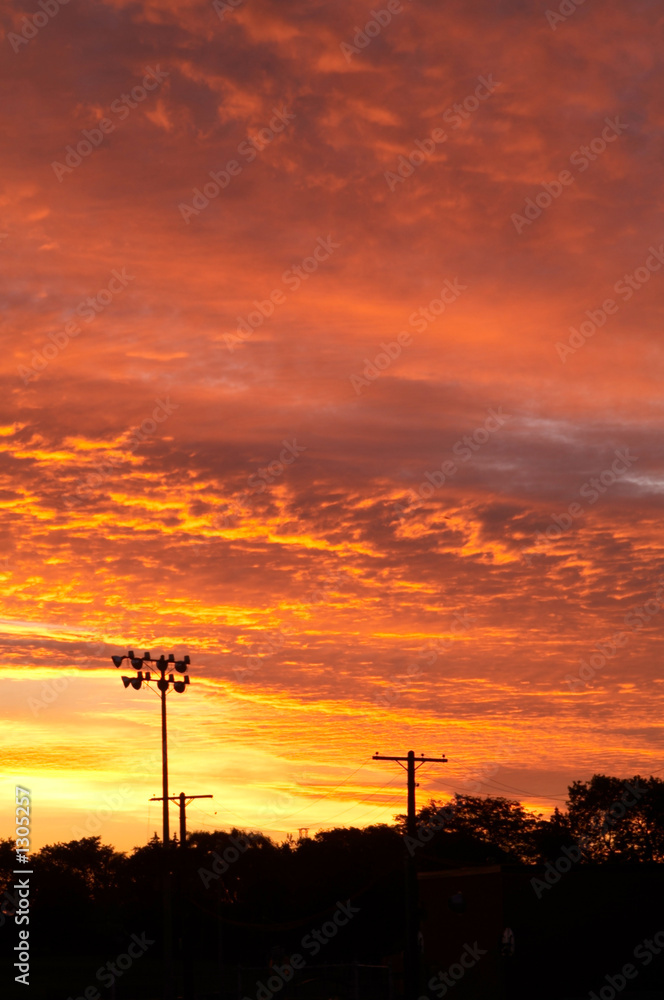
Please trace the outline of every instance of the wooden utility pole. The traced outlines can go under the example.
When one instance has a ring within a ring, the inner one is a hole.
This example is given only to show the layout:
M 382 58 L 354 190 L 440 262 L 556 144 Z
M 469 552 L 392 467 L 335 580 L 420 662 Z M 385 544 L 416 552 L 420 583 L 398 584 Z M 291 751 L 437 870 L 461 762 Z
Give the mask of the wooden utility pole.
M 418 1000 L 419 994 L 420 963 L 418 937 L 419 933 L 418 890 L 416 862 L 414 851 L 408 850 L 406 856 L 406 943 L 404 951 L 404 972 L 405 1000 Z M 416 759 L 414 751 L 409 750 L 406 757 L 374 755 L 372 759 L 396 762 L 407 771 L 407 818 L 406 833 L 408 838 L 417 839 L 416 803 L 415 790 L 417 786 L 415 780 L 415 773 L 424 763 L 447 763 L 447 757 L 429 758 L 422 755 Z
M 202 798 L 212 798 L 212 795 L 186 795 L 183 791 L 177 796 L 169 796 L 168 799 L 178 803 L 180 813 L 179 818 L 180 842 L 178 872 L 178 921 L 179 925 L 178 946 L 183 973 L 183 984 L 185 1000 L 194 1000 L 194 969 L 190 951 L 187 940 L 188 934 L 187 909 L 188 904 L 185 883 L 185 857 L 183 853 L 186 849 L 186 806 L 195 799 Z M 162 801 L 162 797 L 155 797 L 149 801 Z M 168 807 L 168 800 L 164 801 Z
M 212 794 L 202 795 L 188 795 L 187 797 L 183 791 L 177 796 L 169 796 L 170 801 L 178 802 L 180 813 L 180 848 L 183 849 L 186 845 L 186 806 L 195 799 L 202 798 L 213 798 Z M 148 801 L 163 801 L 162 797 L 154 797 Z

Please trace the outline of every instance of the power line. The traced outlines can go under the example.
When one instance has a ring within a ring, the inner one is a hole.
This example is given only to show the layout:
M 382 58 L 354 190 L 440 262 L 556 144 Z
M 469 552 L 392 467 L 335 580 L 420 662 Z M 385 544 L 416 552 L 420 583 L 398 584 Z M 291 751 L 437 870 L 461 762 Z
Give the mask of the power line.
M 363 768 L 372 757 L 367 757 L 365 761 L 364 761 L 341 782 L 336 786 L 331 789 L 324 795 L 307 803 L 286 816 L 280 817 L 283 820 L 289 819 L 313 805 L 327 798 L 335 791 L 341 787 Z
M 486 786 L 494 785 L 501 786 L 504 790 L 511 791 L 515 791 L 533 798 L 546 798 L 557 799 L 563 802 L 567 800 L 562 796 L 548 795 L 541 793 L 535 793 L 499 782 L 496 778 L 488 778 L 482 781 L 478 779 L 479 783 Z M 467 793 L 459 792 L 455 789 L 451 789 L 447 787 L 438 786 L 437 790 L 446 792 L 450 794 L 468 795 L 473 793 Z
M 321 822 L 309 820 L 309 827 L 321 827 L 334 820 L 358 805 L 363 805 L 399 780 L 398 775 L 379 788 L 373 791 L 369 796 L 358 800 L 339 812 Z M 282 816 L 274 817 L 279 821 L 285 820 L 290 818 L 316 802 L 321 801 L 329 796 L 334 791 L 345 783 L 366 764 L 366 760 L 362 765 L 353 772 L 342 782 L 331 790 L 327 795 L 313 801 L 295 812 L 283 817 Z M 206 823 L 198 818 L 197 822 L 206 827 L 213 828 L 215 824 Z M 283 833 L 289 833 L 287 829 L 271 827 L 274 832 Z M 212 814 L 208 813 L 200 807 L 195 806 L 193 807 L 212 819 Z M 368 812 L 374 812 L 377 808 L 372 806 Z M 360 818 L 369 814 L 365 812 L 361 814 Z M 385 809 L 384 804 L 378 807 L 378 809 Z
M 397 776 L 376 790 L 370 795 L 363 799 L 359 800 L 341 811 L 328 818 L 325 822 L 329 822 L 349 811 L 357 804 L 361 805 L 366 803 L 370 799 L 374 798 L 387 788 L 393 785 L 399 780 L 399 776 Z M 386 807 L 382 805 L 378 807 L 371 807 L 369 811 L 373 812 L 377 809 L 375 808 L 382 809 Z M 311 826 L 321 825 L 323 824 L 312 823 Z M 367 814 L 361 814 L 362 816 Z

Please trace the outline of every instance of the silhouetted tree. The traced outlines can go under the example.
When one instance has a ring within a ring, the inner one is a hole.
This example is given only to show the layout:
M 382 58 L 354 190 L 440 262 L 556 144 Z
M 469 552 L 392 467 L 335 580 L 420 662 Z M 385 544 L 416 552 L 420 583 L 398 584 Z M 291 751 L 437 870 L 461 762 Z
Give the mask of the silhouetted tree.
M 500 797 L 465 796 L 456 794 L 450 803 L 440 803 L 432 800 L 418 812 L 418 843 L 415 853 L 432 863 L 439 860 L 449 867 L 459 864 L 484 864 L 534 862 L 537 857 L 537 837 L 543 817 L 528 812 L 519 802 Z M 405 816 L 396 816 L 400 831 L 405 832 Z
M 569 789 L 567 814 L 571 838 L 582 848 L 585 860 L 591 862 L 661 862 L 664 858 L 664 780 L 654 777 L 644 778 L 638 775 L 628 779 L 595 774 L 588 782 L 573 782 Z
M 121 951 L 132 931 L 144 932 L 157 941 L 161 935 L 162 883 L 165 862 L 173 875 L 176 929 L 206 962 L 218 954 L 225 963 L 267 964 L 269 954 L 301 950 L 302 937 L 329 920 L 340 902 L 350 900 L 359 912 L 346 932 L 327 943 L 317 962 L 361 960 L 375 963 L 398 952 L 403 944 L 405 817 L 397 815 L 395 824 L 322 830 L 311 837 L 277 843 L 259 832 L 194 831 L 188 835 L 186 851 L 174 842 L 166 853 L 157 836 L 127 856 L 93 837 L 45 846 L 32 856 L 31 919 L 42 949 L 64 954 L 75 945 L 78 955 L 95 954 L 101 940 L 110 956 Z M 577 844 L 583 852 L 581 863 L 664 861 L 664 780 L 653 777 L 624 779 L 595 774 L 590 780 L 570 785 L 566 810 L 556 809 L 548 820 L 508 798 L 455 795 L 448 804 L 433 800 L 418 811 L 417 837 L 413 848 L 420 871 L 491 864 L 532 863 L 556 860 L 566 846 Z M 13 883 L 14 842 L 0 839 L 0 887 L 4 893 Z M 6 908 L 11 911 L 11 899 L 4 897 Z
M 38 932 L 47 933 L 50 945 L 60 947 L 75 937 L 80 944 L 95 944 L 101 935 L 108 936 L 114 932 L 120 917 L 124 892 L 123 875 L 126 858 L 124 854 L 102 844 L 98 835 L 68 842 L 45 846 L 31 858 L 31 867 L 34 871 L 31 887 L 33 919 Z

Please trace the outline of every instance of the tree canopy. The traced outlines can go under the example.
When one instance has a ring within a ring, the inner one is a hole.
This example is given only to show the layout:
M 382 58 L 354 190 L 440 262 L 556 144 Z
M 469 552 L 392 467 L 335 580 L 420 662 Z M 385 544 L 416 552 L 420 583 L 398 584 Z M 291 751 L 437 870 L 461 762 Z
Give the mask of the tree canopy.
M 392 824 L 320 830 L 313 836 L 277 843 L 264 834 L 237 830 L 190 832 L 185 852 L 174 842 L 171 853 L 173 874 L 179 888 L 185 887 L 191 907 L 190 921 L 199 939 L 213 947 L 222 928 L 227 951 L 242 961 L 253 961 L 272 947 L 295 948 L 305 928 L 328 918 L 339 900 L 351 900 L 360 910 L 356 925 L 365 945 L 364 960 L 372 954 L 376 961 L 400 945 L 405 845 L 416 858 L 419 870 L 427 871 L 493 864 L 542 864 L 560 857 L 563 847 L 578 846 L 580 866 L 664 861 L 664 780 L 654 777 L 620 778 L 597 774 L 586 781 L 576 781 L 569 787 L 566 807 L 547 818 L 526 809 L 520 802 L 503 797 L 455 795 L 450 802 L 431 801 L 418 810 L 416 838 L 409 844 L 403 815 Z M 82 950 L 100 940 L 121 943 L 136 926 L 158 935 L 163 849 L 157 837 L 129 853 L 119 852 L 96 836 L 45 846 L 30 858 L 34 874 L 33 918 L 51 947 L 64 949 L 72 938 Z M 0 839 L 1 924 L 11 916 L 16 900 L 12 897 L 13 842 Z M 337 945 L 330 944 L 326 957 L 333 959 Z M 345 945 L 352 953 L 352 936 L 344 936 Z

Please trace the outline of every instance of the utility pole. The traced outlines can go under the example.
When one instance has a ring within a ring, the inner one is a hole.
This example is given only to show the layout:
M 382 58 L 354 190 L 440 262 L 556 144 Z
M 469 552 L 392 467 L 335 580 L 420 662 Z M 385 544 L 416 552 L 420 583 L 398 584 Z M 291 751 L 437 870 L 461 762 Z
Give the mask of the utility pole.
M 200 795 L 186 795 L 183 791 L 177 796 L 170 796 L 169 800 L 179 804 L 180 816 L 180 848 L 183 849 L 186 847 L 186 806 L 195 799 L 204 798 L 213 798 L 212 794 Z M 154 797 L 148 801 L 164 801 L 163 797 Z
M 167 807 L 170 800 L 179 804 L 179 812 L 180 848 L 178 852 L 178 874 L 177 889 L 178 905 L 177 909 L 178 941 L 178 947 L 182 968 L 184 996 L 185 1000 L 193 1000 L 195 992 L 194 987 L 194 965 L 189 945 L 188 906 L 188 900 L 186 890 L 185 852 L 186 848 L 186 806 L 195 799 L 204 798 L 212 798 L 212 795 L 186 795 L 183 791 L 177 796 L 171 796 L 167 799 L 160 797 L 153 797 L 148 801 L 164 801 Z
M 404 951 L 404 974 L 405 1000 L 418 1000 L 419 994 L 420 965 L 418 936 L 419 932 L 418 893 L 416 862 L 414 851 L 409 847 L 406 857 L 406 945 Z M 406 757 L 374 755 L 372 759 L 376 760 L 397 762 L 407 772 L 407 818 L 406 833 L 408 838 L 416 839 L 417 833 L 416 806 L 415 790 L 417 786 L 415 780 L 415 773 L 424 763 L 447 763 L 447 757 L 429 758 L 422 755 L 416 759 L 414 751 L 409 750 Z

